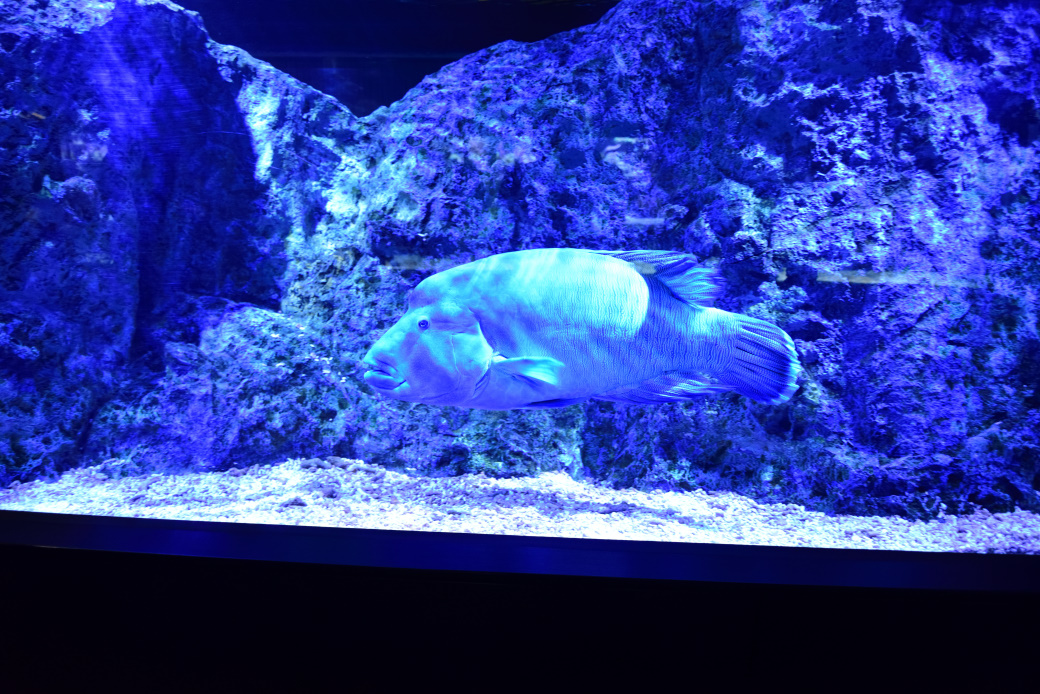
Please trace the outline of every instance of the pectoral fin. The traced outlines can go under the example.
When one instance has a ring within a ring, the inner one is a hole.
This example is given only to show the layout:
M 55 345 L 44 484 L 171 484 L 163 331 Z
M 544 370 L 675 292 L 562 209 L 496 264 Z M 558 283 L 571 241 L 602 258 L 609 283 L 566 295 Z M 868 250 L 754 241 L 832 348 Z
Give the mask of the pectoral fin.
M 497 356 L 493 360 L 491 368 L 511 377 L 522 381 L 532 386 L 546 385 L 555 386 L 559 385 L 560 379 L 560 371 L 565 364 L 551 357 L 530 357 L 508 358 Z

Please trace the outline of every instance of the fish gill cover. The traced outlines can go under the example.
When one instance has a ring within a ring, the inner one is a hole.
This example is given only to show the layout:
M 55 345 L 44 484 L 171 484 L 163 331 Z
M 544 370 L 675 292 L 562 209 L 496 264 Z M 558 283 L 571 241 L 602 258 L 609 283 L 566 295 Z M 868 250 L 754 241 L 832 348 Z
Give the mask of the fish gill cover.
M 427 77 L 398 102 L 358 119 L 339 103 L 236 49 L 209 41 L 199 17 L 167 2 L 2 1 L 0 7 L 0 477 L 4 484 L 108 460 L 118 473 L 220 469 L 301 456 L 338 455 L 434 475 L 476 471 L 507 476 L 554 470 L 644 489 L 724 489 L 830 512 L 931 517 L 941 511 L 1040 509 L 1040 338 L 1038 334 L 1040 150 L 1038 10 L 1029 3 L 846 1 L 773 2 L 625 0 L 596 24 L 529 44 L 506 42 L 468 56 Z M 547 247 L 682 251 L 717 269 L 727 285 L 716 306 L 778 325 L 793 338 L 804 369 L 797 394 L 783 406 L 757 404 L 735 394 L 647 407 L 600 401 L 558 409 L 489 411 L 420 405 L 378 398 L 360 379 L 359 359 L 404 310 L 407 292 L 426 276 L 494 253 Z

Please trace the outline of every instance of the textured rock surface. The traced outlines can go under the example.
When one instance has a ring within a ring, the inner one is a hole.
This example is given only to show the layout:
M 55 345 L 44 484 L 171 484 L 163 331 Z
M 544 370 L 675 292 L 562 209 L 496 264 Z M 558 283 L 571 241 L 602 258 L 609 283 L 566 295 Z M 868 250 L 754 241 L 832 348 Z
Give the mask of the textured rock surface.
M 0 455 L 6 481 L 114 457 L 131 471 L 170 467 L 207 469 L 330 453 L 433 474 L 524 474 L 558 469 L 646 489 L 722 489 L 832 512 L 934 516 L 940 511 L 1040 509 L 1040 357 L 1035 294 L 1040 284 L 1040 208 L 1037 11 L 1026 4 L 856 2 L 659 2 L 625 1 L 599 23 L 534 44 L 503 43 L 445 67 L 392 106 L 359 120 L 332 100 L 229 47 L 209 43 L 196 16 L 165 4 L 4 3 L 2 119 L 0 353 Z M 796 339 L 806 369 L 800 391 L 785 407 L 759 406 L 734 396 L 663 407 L 630 407 L 605 403 L 538 412 L 474 412 L 376 400 L 356 378 L 355 361 L 402 309 L 404 291 L 432 272 L 490 253 L 542 246 L 681 249 L 719 267 L 728 284 L 720 307 L 777 322 Z

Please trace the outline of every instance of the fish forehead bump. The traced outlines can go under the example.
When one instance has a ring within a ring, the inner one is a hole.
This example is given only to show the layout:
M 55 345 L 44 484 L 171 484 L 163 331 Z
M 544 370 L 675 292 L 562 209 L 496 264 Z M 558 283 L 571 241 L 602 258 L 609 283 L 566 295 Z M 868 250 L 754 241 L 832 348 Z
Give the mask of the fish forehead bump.
M 428 278 L 414 288 L 408 298 L 408 308 L 405 315 L 413 315 L 417 313 L 437 314 L 447 316 L 455 316 L 468 312 L 470 302 L 466 300 L 466 295 L 458 289 L 457 282 L 453 282 L 448 278 L 443 278 L 430 282 L 439 276 L 435 275 Z
M 409 307 L 413 309 L 432 306 L 450 311 L 458 311 L 469 305 L 487 290 L 488 272 L 496 267 L 495 261 L 500 256 L 492 256 L 461 265 L 439 272 L 424 279 L 409 294 Z
M 412 291 L 426 301 L 434 301 L 453 291 L 458 289 L 471 280 L 478 265 L 481 261 L 474 261 L 438 272 L 422 280 Z
M 511 276 L 535 283 L 543 284 L 555 280 L 593 273 L 597 275 L 603 273 L 632 272 L 632 265 L 613 257 L 602 255 L 583 249 L 559 248 L 543 248 L 509 252 L 491 256 L 471 263 L 472 272 L 480 277 Z
M 409 306 L 414 308 L 447 301 L 465 306 L 508 278 L 543 286 L 557 278 L 594 275 L 600 279 L 620 274 L 639 274 L 631 263 L 606 255 L 602 255 L 582 249 L 546 248 L 513 251 L 492 255 L 439 272 L 424 279 L 412 291 L 409 297 Z

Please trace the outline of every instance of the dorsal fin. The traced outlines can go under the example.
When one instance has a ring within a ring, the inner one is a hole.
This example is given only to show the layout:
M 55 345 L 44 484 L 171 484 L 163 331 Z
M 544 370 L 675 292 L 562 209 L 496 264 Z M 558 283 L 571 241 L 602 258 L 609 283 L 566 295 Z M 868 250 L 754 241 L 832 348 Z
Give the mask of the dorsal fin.
M 649 281 L 653 279 L 667 287 L 675 298 L 696 307 L 711 307 L 721 292 L 720 281 L 717 271 L 713 268 L 698 266 L 698 260 L 693 256 L 681 252 L 648 250 L 618 251 L 597 251 L 592 252 L 617 258 L 628 262 Z

